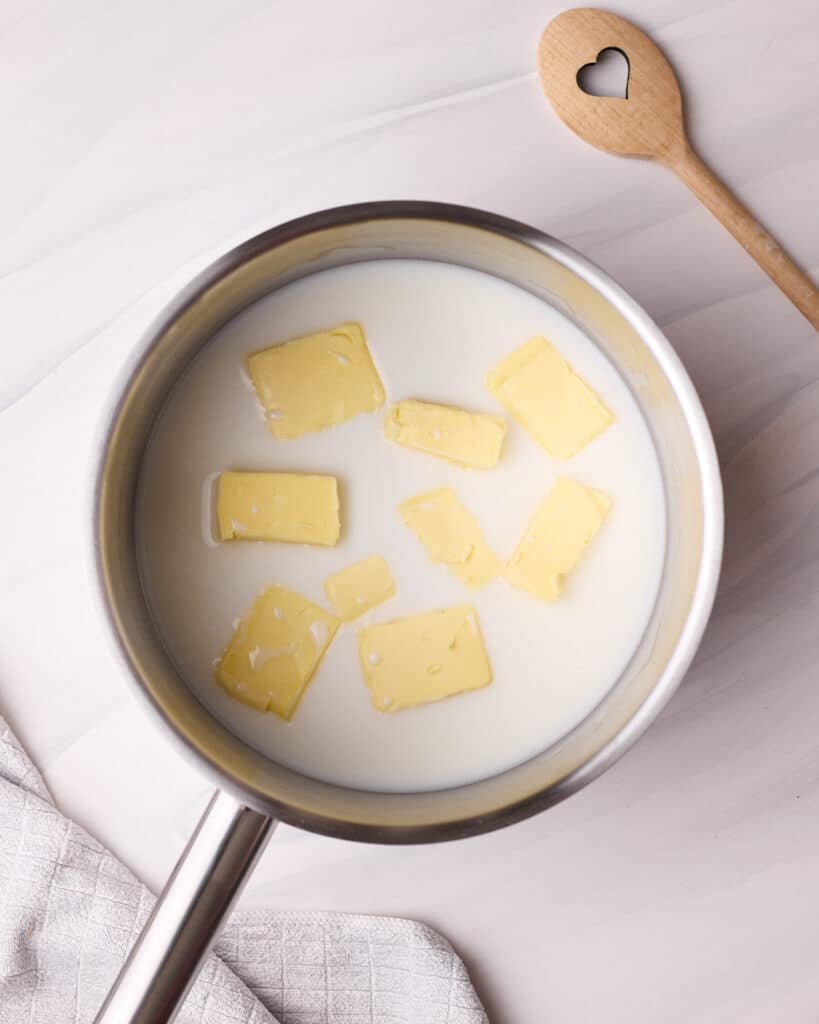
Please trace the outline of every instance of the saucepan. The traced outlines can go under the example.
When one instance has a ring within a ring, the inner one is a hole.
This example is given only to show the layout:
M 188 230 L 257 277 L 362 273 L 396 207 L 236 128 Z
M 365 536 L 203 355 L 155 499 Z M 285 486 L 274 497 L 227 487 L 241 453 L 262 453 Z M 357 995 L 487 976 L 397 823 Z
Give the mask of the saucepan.
M 101 1022 L 156 1024 L 174 1016 L 218 930 L 278 820 L 307 830 L 352 840 L 382 843 L 436 842 L 477 835 L 545 810 L 591 781 L 620 757 L 659 713 L 688 668 L 707 622 L 719 575 L 723 527 L 721 484 L 712 436 L 695 390 L 671 345 L 639 305 L 604 273 L 566 245 L 523 224 L 477 210 L 431 203 L 385 202 L 351 206 L 313 214 L 269 230 L 232 250 L 199 275 L 162 314 L 141 342 L 107 419 L 96 484 L 94 530 L 98 591 L 107 624 L 137 693 L 180 747 L 219 787 L 98 1017 Z M 141 461 L 156 418 L 175 381 L 216 330 L 257 299 L 303 276 L 351 262 L 395 258 L 431 260 L 474 268 L 517 285 L 554 306 L 576 324 L 602 350 L 630 387 L 650 429 L 662 471 L 667 517 L 665 563 L 653 613 L 634 655 L 601 703 L 561 741 L 514 768 L 468 786 L 418 794 L 365 792 L 307 778 L 267 758 L 233 735 L 197 698 L 174 667 L 152 620 L 141 585 L 135 546 L 135 498 Z

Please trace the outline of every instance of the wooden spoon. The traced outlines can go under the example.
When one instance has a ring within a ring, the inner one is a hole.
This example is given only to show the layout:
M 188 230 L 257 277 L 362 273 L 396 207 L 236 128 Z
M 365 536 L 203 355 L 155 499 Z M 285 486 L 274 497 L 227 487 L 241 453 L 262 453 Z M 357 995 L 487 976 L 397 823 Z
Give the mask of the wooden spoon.
M 737 239 L 743 247 L 815 328 L 819 329 L 819 290 L 782 248 L 693 151 L 684 131 L 681 91 L 671 66 L 653 42 L 628 21 L 607 12 L 581 7 L 562 13 L 547 26 L 539 45 L 539 71 L 543 89 L 557 115 L 577 134 L 592 145 L 612 153 L 654 159 L 672 170 Z M 629 71 L 625 98 L 589 95 L 580 88 L 577 75 L 587 66 L 596 62 L 604 50 L 618 49 L 626 59 Z

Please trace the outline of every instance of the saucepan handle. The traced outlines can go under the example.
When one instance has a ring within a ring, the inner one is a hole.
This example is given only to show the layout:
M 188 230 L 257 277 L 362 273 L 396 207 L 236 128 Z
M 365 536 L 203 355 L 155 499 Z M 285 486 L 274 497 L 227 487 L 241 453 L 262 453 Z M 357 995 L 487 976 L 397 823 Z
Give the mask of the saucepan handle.
M 223 791 L 216 791 L 145 925 L 96 1019 L 96 1024 L 164 1024 L 174 1018 L 213 943 L 220 925 L 234 903 L 274 829 L 276 821 L 247 807 Z

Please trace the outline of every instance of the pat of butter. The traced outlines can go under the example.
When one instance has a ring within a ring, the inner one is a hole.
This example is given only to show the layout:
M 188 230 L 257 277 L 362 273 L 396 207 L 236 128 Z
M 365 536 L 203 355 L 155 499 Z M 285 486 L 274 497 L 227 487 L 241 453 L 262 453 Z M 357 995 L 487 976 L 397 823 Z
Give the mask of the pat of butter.
M 554 347 L 544 337 L 534 337 L 503 360 L 487 376 L 488 388 L 508 411 L 550 455 L 563 460 L 570 459 L 613 422 L 615 418 L 592 389 L 572 368 Z
M 380 556 L 373 556 L 356 563 L 328 577 L 324 585 L 325 592 L 340 619 L 350 621 L 383 602 L 395 594 L 395 585 L 388 566 L 384 558 Z
M 467 467 L 487 469 L 497 465 L 506 431 L 506 423 L 501 417 L 480 413 L 475 413 L 445 405 L 413 400 L 404 400 L 392 406 L 385 421 L 385 436 L 400 445 L 440 457 Z
M 330 476 L 282 473 L 224 472 L 219 477 L 217 496 L 217 515 L 220 540 L 263 540 L 331 546 L 337 543 L 340 534 L 339 501 L 336 477 Z
M 451 488 L 441 488 L 434 491 L 416 496 L 399 506 L 399 512 L 404 522 L 415 534 L 426 550 L 431 561 L 443 565 L 469 587 L 475 589 L 483 587 L 502 571 L 501 563 L 486 543 L 479 525 Z
M 339 424 L 363 412 L 372 412 L 384 403 L 385 397 L 383 386 L 371 357 L 361 325 L 348 323 L 333 329 L 294 339 L 250 355 L 247 364 L 257 397 L 263 406 L 270 431 L 278 439 L 291 439 Z
M 601 491 L 588 488 L 569 478 L 560 478 L 538 509 L 505 570 L 505 577 L 509 582 L 542 600 L 552 602 L 557 600 L 561 592 L 565 575 L 573 569 L 602 525 L 611 507 L 611 499 Z
M 265 590 L 257 599 L 247 616 L 240 621 L 228 646 L 215 668 L 217 681 L 230 696 L 261 711 L 272 711 L 285 720 L 290 720 L 323 655 L 329 646 L 340 624 L 338 620 L 300 595 L 275 584 Z
M 392 712 L 436 701 L 488 685 L 492 680 L 491 668 L 481 635 L 475 610 L 470 606 L 459 606 L 368 626 L 358 631 L 359 655 L 363 673 L 375 708 L 384 712 Z

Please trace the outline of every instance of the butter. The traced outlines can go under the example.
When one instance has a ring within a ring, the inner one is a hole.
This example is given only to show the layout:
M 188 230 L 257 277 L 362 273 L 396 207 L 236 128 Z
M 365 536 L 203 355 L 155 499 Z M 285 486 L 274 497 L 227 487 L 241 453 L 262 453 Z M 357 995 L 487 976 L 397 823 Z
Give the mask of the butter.
M 232 638 L 216 667 L 216 680 L 230 696 L 261 711 L 273 711 L 283 719 L 289 721 L 340 624 L 338 620 L 300 595 L 275 584 L 260 595 L 245 618 L 239 621 Z
M 217 496 L 217 515 L 220 540 L 263 540 L 331 546 L 337 543 L 340 534 L 339 501 L 336 477 L 330 476 L 282 473 L 224 472 L 219 477 Z
M 339 424 L 363 412 L 371 412 L 383 405 L 385 398 L 384 389 L 371 357 L 361 325 L 347 323 L 333 329 L 294 339 L 250 355 L 247 359 L 247 366 L 256 394 L 264 409 L 270 432 L 278 439 L 291 439 Z
M 611 499 L 601 491 L 588 488 L 569 478 L 560 478 L 536 512 L 505 570 L 505 579 L 543 601 L 555 602 L 560 595 L 565 575 L 573 569 L 602 525 L 611 507 Z
M 405 400 L 394 404 L 385 421 L 385 436 L 397 444 L 443 458 L 466 467 L 487 469 L 497 465 L 506 432 L 506 423 L 501 417 L 480 413 L 475 413 L 445 405 L 413 400 Z
M 328 577 L 324 585 L 325 591 L 339 618 L 345 621 L 351 621 L 383 602 L 395 594 L 395 585 L 386 561 L 382 556 L 372 556 L 356 563 Z
M 572 368 L 545 338 L 539 336 L 531 339 L 499 363 L 487 376 L 487 387 L 508 411 L 550 455 L 565 461 L 575 455 L 614 421 L 614 417 L 594 391 Z
M 363 673 L 375 708 L 384 712 L 394 712 L 436 701 L 488 685 L 492 680 L 491 666 L 484 646 L 475 610 L 470 606 L 460 606 L 367 626 L 358 631 L 359 655 Z
M 478 590 L 502 572 L 501 563 L 486 543 L 479 525 L 451 488 L 441 488 L 430 492 L 416 496 L 399 506 L 399 512 L 404 522 L 415 534 L 425 549 L 432 562 L 443 565 L 470 588 Z

